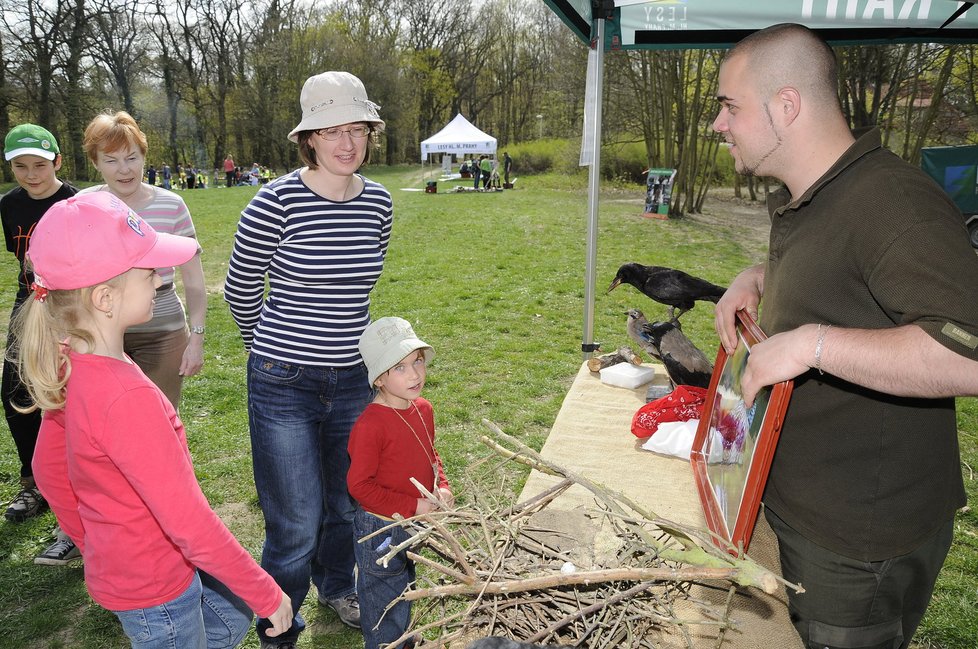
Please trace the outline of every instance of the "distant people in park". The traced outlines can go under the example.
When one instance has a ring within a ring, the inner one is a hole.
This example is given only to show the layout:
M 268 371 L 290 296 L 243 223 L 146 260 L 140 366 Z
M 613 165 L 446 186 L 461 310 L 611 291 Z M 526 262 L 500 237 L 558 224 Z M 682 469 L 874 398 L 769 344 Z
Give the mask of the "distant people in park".
M 148 170 L 147 175 L 147 183 L 153 186 L 156 186 L 157 176 L 157 171 L 154 165 L 151 164 Z
M 75 195 L 52 206 L 37 225 L 27 255 L 35 273 L 32 293 L 12 325 L 20 342 L 16 360 L 31 397 L 31 405 L 45 413 L 32 463 L 38 484 L 65 532 L 76 543 L 85 559 L 84 580 L 95 603 L 114 613 L 134 647 L 236 647 L 249 631 L 254 611 L 273 619 L 276 634 L 284 633 L 292 622 L 291 600 L 233 536 L 207 502 L 196 479 L 184 427 L 171 403 L 123 351 L 126 330 L 151 318 L 156 291 L 162 281 L 154 268 L 185 264 L 199 252 L 192 238 L 158 233 L 110 191 Z
M 302 120 L 289 134 L 305 166 L 263 185 L 241 215 L 228 267 L 224 294 L 248 352 L 249 418 L 255 482 L 266 524 L 262 564 L 294 602 L 304 602 L 312 581 L 320 603 L 333 609 L 345 625 L 359 628 L 360 614 L 354 572 L 353 504 L 346 483 L 349 461 L 347 446 L 352 425 L 372 397 L 367 371 L 356 344 L 370 320 L 369 295 L 383 268 L 393 221 L 392 198 L 386 189 L 357 172 L 369 159 L 376 135 L 385 125 L 358 78 L 346 72 L 330 71 L 308 78 L 301 91 Z M 298 609 L 292 630 L 277 639 L 266 637 L 267 620 L 259 620 L 257 627 L 262 647 L 292 646 L 306 625 Z
M 481 167 L 481 162 L 484 156 L 480 156 L 478 160 L 473 160 L 472 165 L 473 188 L 478 190 L 480 185 Z
M 492 166 L 492 161 L 489 156 L 483 155 L 480 159 L 480 171 L 484 190 L 488 189 L 491 178 Z
M 249 186 L 252 184 L 250 179 L 250 175 L 244 171 L 242 167 L 236 167 L 235 172 L 234 180 L 236 186 Z
M 152 320 L 134 326 L 125 336 L 125 352 L 165 394 L 175 409 L 179 408 L 183 379 L 198 374 L 204 364 L 203 348 L 207 302 L 203 271 L 199 255 L 195 255 L 179 266 L 186 303 L 186 312 L 174 286 L 174 267 L 157 269 L 163 281 L 156 294 Z M 147 139 L 133 118 L 124 111 L 100 114 L 90 122 L 85 131 L 83 146 L 86 153 L 102 176 L 104 184 L 87 188 L 81 192 L 108 191 L 118 197 L 158 231 L 193 238 L 197 236 L 190 213 L 183 199 L 176 193 L 140 182 L 147 149 Z
M 186 185 L 186 189 L 190 190 L 194 189 L 196 185 L 196 175 L 197 177 L 196 169 L 192 166 L 185 166 Z
M 5 136 L 4 157 L 10 164 L 18 186 L 0 197 L 0 217 L 7 249 L 18 261 L 17 286 L 10 321 L 14 321 L 29 296 L 34 277 L 26 262 L 26 253 L 37 224 L 44 214 L 56 203 L 77 193 L 77 189 L 56 177 L 62 165 L 62 158 L 57 140 L 46 128 L 33 124 L 21 124 L 10 130 Z M 41 423 L 41 413 L 36 410 L 26 413 L 17 409 L 31 406 L 32 400 L 14 362 L 4 362 L 2 376 L 2 398 L 5 417 L 20 460 L 20 490 L 7 507 L 4 518 L 17 524 L 44 512 L 48 505 L 36 485 L 31 464 Z M 35 558 L 35 563 L 43 565 L 64 565 L 80 558 L 80 552 L 71 539 L 60 530 L 55 530 L 55 541 Z M 17 341 L 12 330 L 8 330 L 5 359 L 9 359 Z
M 501 189 L 501 182 L 498 167 L 498 161 L 494 157 L 492 160 L 492 166 L 490 174 L 489 187 L 492 189 Z
M 504 168 L 504 175 L 503 179 L 506 186 L 510 186 L 510 175 L 512 171 L 513 165 L 513 161 L 511 157 L 508 152 L 504 152 L 503 166 Z
M 162 178 L 162 186 L 164 189 L 171 190 L 171 184 L 172 176 L 170 168 L 168 164 L 164 164 L 162 170 L 161 174 Z
M 224 161 L 224 169 L 226 182 L 225 186 L 228 187 L 234 186 L 235 182 L 235 174 L 236 166 L 232 156 L 228 153 Z
M 432 347 L 418 338 L 409 322 L 399 317 L 384 317 L 372 322 L 360 338 L 359 349 L 368 371 L 368 379 L 375 388 L 375 396 L 354 425 L 349 442 L 350 467 L 347 482 L 350 493 L 358 503 L 354 520 L 355 539 L 371 538 L 355 545 L 359 581 L 361 620 L 366 649 L 379 649 L 382 645 L 397 649 L 405 644 L 391 644 L 408 630 L 411 616 L 411 602 L 393 602 L 415 581 L 415 567 L 405 548 L 387 558 L 386 553 L 409 539 L 409 532 L 399 527 L 389 528 L 390 521 L 397 516 L 407 518 L 453 505 L 454 500 L 441 460 L 434 446 L 435 428 L 432 404 L 420 396 L 425 384 L 427 364 L 434 355 Z M 436 502 L 420 494 L 412 479 L 437 498 Z

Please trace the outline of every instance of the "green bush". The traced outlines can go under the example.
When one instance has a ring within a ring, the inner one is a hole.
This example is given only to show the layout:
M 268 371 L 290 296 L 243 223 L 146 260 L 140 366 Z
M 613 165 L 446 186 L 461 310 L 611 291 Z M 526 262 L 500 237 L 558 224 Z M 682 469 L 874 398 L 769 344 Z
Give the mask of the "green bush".
M 551 139 L 539 139 L 503 147 L 499 151 L 508 151 L 514 160 L 514 175 L 525 174 L 541 174 L 550 172 L 561 173 L 572 173 L 577 169 L 580 153 L 580 147 L 579 140 Z
M 580 171 L 580 139 L 548 139 L 534 140 L 502 147 L 499 152 L 508 151 L 514 160 L 514 175 L 552 173 L 556 174 L 577 175 Z M 631 142 L 626 144 L 606 145 L 602 148 L 601 175 L 604 180 L 633 183 L 644 183 L 645 176 L 643 172 L 648 169 L 644 146 L 641 142 Z
M 648 160 L 644 143 L 638 140 L 637 142 L 618 143 L 604 146 L 601 155 L 601 174 L 603 179 L 621 183 L 634 183 L 645 184 L 647 172 L 650 166 Z
M 500 148 L 500 154 L 507 150 L 514 159 L 514 176 L 545 173 L 564 174 L 574 176 L 581 172 L 580 160 L 580 139 L 542 139 L 513 144 Z M 601 152 L 601 176 L 603 180 L 621 184 L 644 184 L 649 164 L 643 141 L 631 141 L 620 143 L 605 143 Z M 733 161 L 726 151 L 719 149 L 712 185 L 733 185 L 734 172 Z

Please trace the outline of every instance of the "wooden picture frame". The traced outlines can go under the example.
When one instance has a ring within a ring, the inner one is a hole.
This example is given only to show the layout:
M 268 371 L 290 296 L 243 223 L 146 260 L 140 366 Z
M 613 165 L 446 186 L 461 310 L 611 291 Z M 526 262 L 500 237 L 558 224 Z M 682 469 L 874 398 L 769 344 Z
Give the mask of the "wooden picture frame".
M 730 355 L 720 346 L 690 457 L 695 479 L 709 529 L 714 533 L 717 545 L 737 556 L 747 550 L 793 385 L 791 380 L 760 390 L 750 410 L 746 408 L 741 394 L 740 377 L 746 365 L 751 347 L 767 337 L 746 311 L 737 311 L 737 331 L 740 341 L 734 353 Z

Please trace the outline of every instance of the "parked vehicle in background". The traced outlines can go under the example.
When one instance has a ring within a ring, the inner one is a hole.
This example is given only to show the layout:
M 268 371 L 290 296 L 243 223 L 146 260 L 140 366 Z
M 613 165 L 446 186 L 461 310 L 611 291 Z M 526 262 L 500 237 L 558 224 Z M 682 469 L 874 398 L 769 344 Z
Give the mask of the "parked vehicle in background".
M 978 145 L 927 147 L 921 149 L 921 166 L 924 171 L 938 182 L 957 205 L 964 215 L 972 246 L 978 250 Z

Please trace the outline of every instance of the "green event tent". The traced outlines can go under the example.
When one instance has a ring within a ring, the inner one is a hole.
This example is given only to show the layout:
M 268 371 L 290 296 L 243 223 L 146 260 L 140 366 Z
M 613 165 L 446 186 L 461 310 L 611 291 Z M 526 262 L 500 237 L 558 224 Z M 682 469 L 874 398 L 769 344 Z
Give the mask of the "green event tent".
M 590 50 L 586 86 L 584 136 L 582 140 L 581 165 L 590 166 L 584 325 L 582 349 L 586 356 L 593 352 L 593 322 L 600 154 L 601 103 L 603 80 L 603 59 L 606 52 L 625 49 L 725 48 L 752 32 L 771 25 L 789 22 L 803 24 L 817 31 L 833 45 L 873 44 L 907 42 L 978 43 L 978 8 L 972 6 L 977 0 L 764 0 L 739 1 L 735 0 L 543 0 Z

